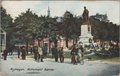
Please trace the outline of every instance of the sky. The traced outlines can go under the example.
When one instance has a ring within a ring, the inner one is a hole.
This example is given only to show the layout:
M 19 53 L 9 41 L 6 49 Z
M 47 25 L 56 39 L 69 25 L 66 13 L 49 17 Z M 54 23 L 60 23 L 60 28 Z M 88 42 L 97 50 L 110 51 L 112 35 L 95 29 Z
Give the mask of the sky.
M 120 19 L 120 15 L 119 12 L 120 14 L 119 8 L 120 10 L 120 2 L 118 1 L 99 1 L 93 0 L 95 1 L 2 1 L 2 6 L 6 9 L 7 13 L 11 15 L 12 17 L 12 18 L 16 19 L 14 18 L 21 14 L 21 12 L 25 12 L 29 7 L 31 9 L 33 13 L 35 13 L 39 16 L 43 15 L 47 15 L 48 5 L 50 9 L 50 13 L 52 17 L 59 16 L 59 17 L 63 17 L 63 16 L 65 12 L 65 11 L 69 11 L 73 14 L 77 16 L 81 16 L 83 12 L 84 8 L 85 5 L 86 7 L 89 11 L 89 15 L 92 16 L 90 15 L 95 15 L 97 13 L 103 14 L 107 14 L 108 18 L 110 21 L 111 22 L 115 23 L 116 24 L 120 24 L 119 20 L 120 21 L 119 17 Z

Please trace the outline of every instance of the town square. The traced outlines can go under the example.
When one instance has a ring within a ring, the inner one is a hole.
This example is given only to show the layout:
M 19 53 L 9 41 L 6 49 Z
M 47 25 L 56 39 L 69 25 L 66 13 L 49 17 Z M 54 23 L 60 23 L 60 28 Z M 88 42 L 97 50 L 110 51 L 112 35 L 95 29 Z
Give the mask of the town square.
M 61 1 L 24 1 L 1 1 L 1 15 L 0 38 L 0 76 L 57 76 L 118 76 L 120 75 L 119 51 L 120 47 L 119 36 L 119 26 L 120 28 L 119 15 L 120 17 L 119 10 L 120 2 L 118 1 Z

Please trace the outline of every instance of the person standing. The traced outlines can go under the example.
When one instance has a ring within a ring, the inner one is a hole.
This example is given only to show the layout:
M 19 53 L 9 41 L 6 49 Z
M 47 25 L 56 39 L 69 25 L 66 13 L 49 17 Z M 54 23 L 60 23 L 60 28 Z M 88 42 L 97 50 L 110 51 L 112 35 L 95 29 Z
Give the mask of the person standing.
M 51 48 L 52 58 L 54 58 L 54 52 L 53 51 L 54 47 Z
M 8 50 L 6 48 L 3 53 L 4 59 L 5 60 L 7 60 Z
M 38 49 L 36 45 L 34 48 L 34 59 L 37 60 L 38 54 Z
M 77 62 L 78 50 L 76 43 L 74 46 L 73 44 L 73 49 L 71 51 L 71 55 L 72 55 L 71 59 L 71 63 L 76 64 L 77 64 Z
M 30 49 L 30 53 L 33 54 L 33 46 L 31 44 Z
M 47 56 L 47 49 L 48 51 L 47 45 L 44 45 L 42 49 L 43 50 L 43 54 L 46 59 Z
M 63 47 L 61 47 L 59 51 L 59 54 L 60 62 L 64 62 L 64 58 Z
M 57 46 L 56 46 L 52 48 L 54 59 L 55 57 L 55 62 L 58 62 L 58 51 Z
M 42 63 L 43 61 L 43 51 L 41 47 L 38 47 L 39 58 L 41 61 Z
M 21 57 L 22 55 L 22 60 L 25 60 L 26 58 L 26 51 L 25 46 L 22 46 L 21 50 L 22 54 Z
M 18 45 L 18 50 L 17 48 L 18 54 L 18 58 L 20 58 L 20 47 Z
M 78 49 L 78 57 L 77 61 L 80 62 L 84 61 L 83 60 L 84 54 L 84 49 L 82 45 L 80 45 L 80 47 Z

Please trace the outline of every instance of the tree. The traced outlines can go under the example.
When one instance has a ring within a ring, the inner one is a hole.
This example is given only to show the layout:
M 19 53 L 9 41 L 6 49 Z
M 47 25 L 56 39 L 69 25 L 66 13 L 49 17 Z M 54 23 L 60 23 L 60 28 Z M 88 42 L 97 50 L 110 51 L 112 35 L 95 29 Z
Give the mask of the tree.
M 119 33 L 118 29 L 119 31 L 119 26 L 115 24 L 111 23 L 113 22 L 108 22 L 104 21 L 104 18 L 103 20 L 99 20 L 96 15 L 95 16 L 91 16 L 90 19 L 90 20 L 92 27 L 91 26 L 92 30 L 92 33 L 94 38 L 96 39 L 107 40 L 107 41 L 110 40 L 118 41 L 119 37 L 119 36 L 118 32 Z
M 6 11 L 2 6 L 1 9 L 1 28 L 5 30 L 7 34 L 6 47 L 7 48 L 9 48 L 10 44 L 10 41 L 12 36 L 13 30 L 13 26 L 14 28 L 13 24 L 12 20 L 13 20 L 11 16 L 9 14 L 8 15 Z
M 60 30 L 62 34 L 66 39 L 66 47 L 68 47 L 68 43 L 69 39 L 73 39 L 73 40 L 77 39 L 80 34 L 80 26 L 81 22 L 79 21 L 80 19 L 76 17 L 73 17 L 73 14 L 68 11 L 66 11 L 64 15 L 62 24 L 61 25 L 61 30 Z
M 56 40 L 57 41 L 56 37 L 57 31 L 57 25 L 56 18 L 53 18 L 44 16 L 40 16 L 38 19 L 38 26 L 36 28 L 35 38 L 38 40 L 38 46 L 41 39 L 42 40 L 45 38 L 49 38 L 49 42 L 54 42 L 55 44 L 56 46 L 57 44 Z
M 32 10 L 31 12 L 29 8 L 25 13 L 20 13 L 22 14 L 17 17 L 16 18 L 14 21 L 14 25 L 16 26 L 15 29 L 15 33 L 13 33 L 19 37 L 19 38 L 23 40 L 24 43 L 25 41 L 27 46 L 28 46 L 28 42 L 33 41 L 35 33 L 36 33 L 36 29 L 39 23 L 38 20 L 39 17 L 34 13 L 32 13 Z

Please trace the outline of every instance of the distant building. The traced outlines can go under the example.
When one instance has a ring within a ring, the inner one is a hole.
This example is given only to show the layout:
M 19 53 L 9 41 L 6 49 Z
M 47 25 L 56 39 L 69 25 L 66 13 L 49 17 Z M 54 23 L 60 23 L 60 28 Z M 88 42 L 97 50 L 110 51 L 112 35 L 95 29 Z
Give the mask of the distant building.
M 50 17 L 50 9 L 48 5 L 48 9 L 47 14 L 48 12 L 47 17 Z

